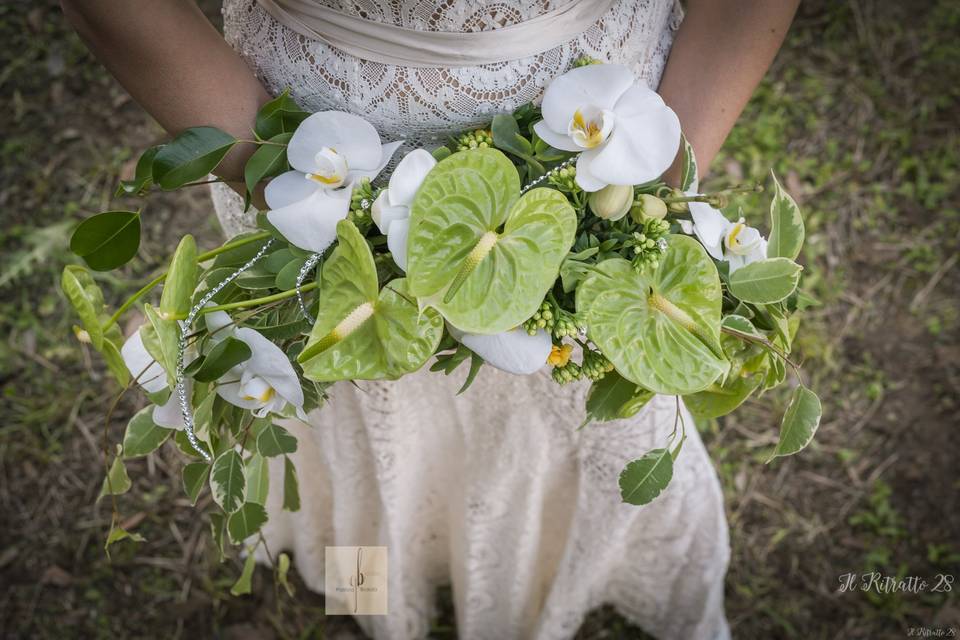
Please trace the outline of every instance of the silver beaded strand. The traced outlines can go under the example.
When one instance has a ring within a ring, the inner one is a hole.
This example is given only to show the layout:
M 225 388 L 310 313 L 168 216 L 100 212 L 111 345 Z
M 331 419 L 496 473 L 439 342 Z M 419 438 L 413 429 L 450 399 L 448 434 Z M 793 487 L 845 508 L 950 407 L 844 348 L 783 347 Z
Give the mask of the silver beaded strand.
M 296 294 L 301 312 L 310 324 L 315 323 L 315 318 L 308 312 L 302 293 L 302 286 L 303 282 L 311 271 L 322 258 L 322 253 L 313 253 L 306 261 L 299 271 L 295 284 Z
M 185 321 L 181 324 L 178 345 L 175 384 L 187 437 L 194 450 L 207 462 L 212 462 L 212 457 L 201 447 L 194 430 L 194 419 L 190 403 L 187 397 L 184 372 L 185 366 L 185 353 L 187 345 L 187 335 L 197 316 L 210 300 L 215 296 L 227 285 L 244 272 L 250 268 L 264 256 L 275 240 L 269 239 L 250 260 L 207 292 L 191 309 Z
M 579 158 L 579 154 L 575 155 L 562 162 L 536 179 L 527 184 L 526 186 L 521 189 L 521 194 L 525 193 L 532 188 L 549 178 L 550 176 L 573 163 Z

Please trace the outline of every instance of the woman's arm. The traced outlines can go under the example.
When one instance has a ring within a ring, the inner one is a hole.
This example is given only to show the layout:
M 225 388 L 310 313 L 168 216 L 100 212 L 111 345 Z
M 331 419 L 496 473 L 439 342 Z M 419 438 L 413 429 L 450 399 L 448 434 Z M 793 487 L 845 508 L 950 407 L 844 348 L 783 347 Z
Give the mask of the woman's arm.
M 215 126 L 237 137 L 249 139 L 257 110 L 269 97 L 259 82 L 241 58 L 234 52 L 191 0 L 60 0 L 64 13 L 93 52 L 141 106 L 171 134 L 192 126 L 206 125 Z M 244 162 L 254 150 L 253 145 L 237 145 L 216 172 L 226 180 L 242 181 Z
M 780 47 L 800 0 L 691 0 L 687 5 L 687 13 L 676 36 L 659 89 L 665 101 L 678 115 L 685 135 L 694 148 L 701 174 L 705 173 Z M 670 182 L 679 183 L 680 156 L 666 176 Z

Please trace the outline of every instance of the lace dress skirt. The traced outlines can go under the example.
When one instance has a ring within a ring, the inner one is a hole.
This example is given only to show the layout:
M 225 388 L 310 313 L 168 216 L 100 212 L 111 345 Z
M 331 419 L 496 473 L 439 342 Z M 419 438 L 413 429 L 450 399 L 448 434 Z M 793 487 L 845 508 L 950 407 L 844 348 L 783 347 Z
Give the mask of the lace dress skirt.
M 324 549 L 328 546 L 386 546 L 388 550 L 388 616 L 358 616 L 358 622 L 373 638 L 424 638 L 430 630 L 437 586 L 452 585 L 459 636 L 468 639 L 572 638 L 589 610 L 609 603 L 631 621 L 659 638 L 727 638 L 729 634 L 723 612 L 723 584 L 729 553 L 723 501 L 717 477 L 689 415 L 683 410 L 688 436 L 669 487 L 649 505 L 638 507 L 621 503 L 617 480 L 625 463 L 665 443 L 675 425 L 676 399 L 657 396 L 634 418 L 577 428 L 582 420 L 586 382 L 557 386 L 546 371 L 530 376 L 514 376 L 486 366 L 466 393 L 456 396 L 466 372 L 446 376 L 424 370 L 396 381 L 334 385 L 329 403 L 310 416 L 310 423 L 284 422 L 300 441 L 296 458 L 302 507 L 296 513 L 281 511 L 282 468 L 273 467 L 265 535 L 272 553 L 288 549 L 307 585 L 320 592 L 324 590 Z M 438 144 L 448 136 L 540 96 L 543 86 L 581 55 L 630 64 L 652 86 L 659 78 L 680 13 L 673 0 L 620 0 L 579 38 L 529 59 L 471 68 L 411 69 L 358 60 L 287 30 L 251 0 L 226 0 L 225 33 L 273 93 L 288 87 L 304 108 L 348 110 L 370 119 L 385 140 L 406 139 L 410 146 Z M 534 17 L 550 0 L 438 1 L 414 0 L 330 0 L 334 8 L 410 28 L 458 31 L 495 28 Z M 233 192 L 216 187 L 213 199 L 226 233 L 235 234 L 251 223 Z

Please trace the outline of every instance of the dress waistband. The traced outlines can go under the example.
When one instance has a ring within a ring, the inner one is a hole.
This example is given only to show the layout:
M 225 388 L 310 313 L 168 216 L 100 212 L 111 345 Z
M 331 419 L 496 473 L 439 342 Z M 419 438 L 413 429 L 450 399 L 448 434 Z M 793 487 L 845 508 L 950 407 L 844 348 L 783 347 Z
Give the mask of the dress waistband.
M 474 32 L 455 32 L 418 30 L 369 20 L 342 12 L 323 5 L 316 0 L 256 0 L 260 5 L 283 25 L 308 38 L 320 40 L 355 57 L 387 64 L 412 67 L 455 67 L 476 66 L 519 59 L 541 53 L 571 40 L 587 29 L 611 7 L 615 0 L 571 0 L 559 7 L 526 21 L 498 29 Z

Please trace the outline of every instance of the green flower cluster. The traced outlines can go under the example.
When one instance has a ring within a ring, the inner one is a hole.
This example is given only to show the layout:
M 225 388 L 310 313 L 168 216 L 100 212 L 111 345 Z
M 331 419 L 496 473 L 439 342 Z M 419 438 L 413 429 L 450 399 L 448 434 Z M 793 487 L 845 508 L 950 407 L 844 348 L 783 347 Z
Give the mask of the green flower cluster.
M 560 340 L 565 337 L 579 335 L 579 328 L 575 315 L 563 309 L 548 299 L 545 299 L 538 310 L 533 316 L 523 323 L 523 327 L 529 335 L 535 335 L 539 329 L 544 329 L 556 339 Z
M 632 251 L 633 255 L 631 259 L 634 269 L 639 273 L 647 269 L 655 270 L 659 265 L 660 260 L 666 248 L 666 236 L 669 232 L 670 224 L 665 220 L 647 217 L 642 224 L 642 229 L 633 233 L 632 238 L 627 241 L 624 246 Z
M 564 193 L 575 193 L 582 190 L 575 182 L 576 172 L 576 168 L 571 164 L 560 169 L 549 172 L 548 182 L 557 189 Z
M 551 374 L 554 381 L 559 384 L 565 384 L 582 378 L 583 372 L 580 366 L 572 360 L 562 366 L 553 368 Z
M 362 233 L 365 233 L 369 228 L 372 222 L 370 214 L 370 208 L 374 200 L 373 189 L 369 178 L 363 177 L 354 188 L 351 197 L 350 209 L 348 215 L 348 219 L 355 224 Z
M 572 66 L 573 68 L 577 68 L 591 65 L 596 64 L 603 64 L 603 61 L 585 55 L 580 57 L 573 61 Z
M 461 151 L 479 148 L 488 148 L 493 147 L 493 140 L 491 131 L 486 129 L 476 129 L 476 130 L 464 133 L 456 138 L 456 151 Z
M 588 349 L 585 349 L 581 369 L 584 375 L 591 380 L 596 381 L 601 379 L 609 372 L 613 370 L 613 365 L 601 352 Z

